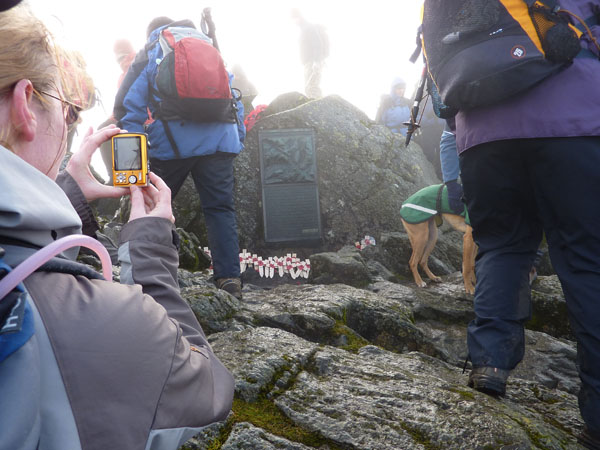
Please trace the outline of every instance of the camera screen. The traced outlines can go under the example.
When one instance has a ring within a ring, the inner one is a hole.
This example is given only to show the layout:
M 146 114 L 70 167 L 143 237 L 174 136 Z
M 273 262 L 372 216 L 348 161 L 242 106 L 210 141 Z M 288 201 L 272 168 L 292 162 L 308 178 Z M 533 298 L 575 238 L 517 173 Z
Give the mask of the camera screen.
M 115 170 L 141 170 L 141 139 L 138 137 L 120 137 L 115 139 L 114 140 L 114 158 Z

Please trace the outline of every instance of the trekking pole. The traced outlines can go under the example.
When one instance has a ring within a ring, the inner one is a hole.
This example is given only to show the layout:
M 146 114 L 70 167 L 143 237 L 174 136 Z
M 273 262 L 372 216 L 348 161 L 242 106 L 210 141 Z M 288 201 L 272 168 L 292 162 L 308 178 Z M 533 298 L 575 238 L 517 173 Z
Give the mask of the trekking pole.
M 209 7 L 203 9 L 202 13 L 201 24 L 201 28 L 202 32 L 206 34 L 212 41 L 214 47 L 220 52 L 220 51 L 216 36 L 216 29 L 213 19 L 212 21 L 211 8 Z
M 408 126 L 405 144 L 407 146 L 409 145 L 412 135 L 420 126 L 417 122 L 418 113 L 419 113 L 420 104 L 423 98 L 424 87 L 425 87 L 427 76 L 427 67 L 428 66 L 424 65 L 421 78 L 416 92 L 411 113 L 410 120 L 403 124 Z

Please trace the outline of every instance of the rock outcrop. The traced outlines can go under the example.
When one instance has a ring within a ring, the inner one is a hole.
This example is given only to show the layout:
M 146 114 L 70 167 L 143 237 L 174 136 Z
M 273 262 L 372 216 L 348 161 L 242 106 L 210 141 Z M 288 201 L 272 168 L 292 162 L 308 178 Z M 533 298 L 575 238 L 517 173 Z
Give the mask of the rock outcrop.
M 377 125 L 361 111 L 340 97 L 332 96 L 310 102 L 299 93 L 288 93 L 273 101 L 248 135 L 245 142 L 245 150 L 236 158 L 235 167 L 236 190 L 235 194 L 240 246 L 261 253 L 274 252 L 264 241 L 261 183 L 258 134 L 261 130 L 284 129 L 311 129 L 315 131 L 318 184 L 323 240 L 321 244 L 305 249 L 294 248 L 305 257 L 312 253 L 334 251 L 361 238 L 367 233 L 400 231 L 402 227 L 399 214 L 401 204 L 412 193 L 425 186 L 439 182 L 434 170 L 418 145 L 413 143 L 405 148 L 402 136 L 390 132 L 385 126 Z M 202 215 L 195 195 L 190 195 L 193 186 L 190 182 L 175 200 L 186 219 L 177 225 L 200 236 L 204 236 Z

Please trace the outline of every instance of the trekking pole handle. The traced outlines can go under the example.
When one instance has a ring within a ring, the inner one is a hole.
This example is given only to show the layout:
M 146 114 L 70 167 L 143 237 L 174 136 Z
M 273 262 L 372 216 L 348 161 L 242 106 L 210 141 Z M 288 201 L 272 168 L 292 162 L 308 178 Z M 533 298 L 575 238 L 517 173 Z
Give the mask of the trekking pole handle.
M 414 101 L 413 106 L 411 112 L 410 120 L 407 132 L 405 144 L 407 146 L 409 145 L 412 135 L 416 130 L 420 126 L 416 123 L 418 115 L 420 104 L 422 100 L 423 96 L 424 88 L 426 83 L 427 71 L 427 67 L 428 66 L 424 65 L 421 78 L 416 92 Z
M 21 263 L 6 275 L 0 282 L 0 299 L 4 298 L 10 292 L 23 280 L 54 256 L 69 248 L 77 246 L 85 247 L 92 250 L 97 253 L 101 260 L 103 277 L 108 281 L 112 281 L 112 264 L 107 250 L 100 242 L 89 236 L 76 234 L 67 236 L 55 241 L 36 252 Z

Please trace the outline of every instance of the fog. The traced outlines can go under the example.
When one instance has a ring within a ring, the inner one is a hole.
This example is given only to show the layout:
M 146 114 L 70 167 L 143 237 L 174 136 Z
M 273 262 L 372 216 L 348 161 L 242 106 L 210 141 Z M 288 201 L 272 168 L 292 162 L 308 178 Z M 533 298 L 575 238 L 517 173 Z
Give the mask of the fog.
M 147 24 L 156 16 L 167 16 L 175 20 L 191 19 L 198 27 L 203 7 L 211 7 L 221 51 L 228 68 L 239 63 L 259 93 L 253 104 L 267 104 L 280 94 L 292 91 L 303 92 L 303 70 L 299 60 L 298 28 L 290 17 L 291 8 L 298 8 L 309 21 L 323 24 L 329 33 L 330 53 L 323 75 L 322 88 L 324 95 L 337 94 L 364 111 L 369 117 L 374 118 L 381 95 L 389 91 L 389 85 L 397 75 L 407 79 L 409 97 L 418 80 L 422 67 L 421 63 L 412 64 L 407 60 L 414 49 L 422 2 L 410 0 L 391 1 L 375 0 L 369 2 L 308 0 L 298 1 L 257 0 L 244 2 L 239 0 L 221 0 L 213 4 L 176 0 L 172 1 L 140 0 L 92 2 L 27 0 L 35 14 L 47 24 L 63 45 L 82 53 L 100 95 L 100 102 L 96 107 L 83 113 L 83 122 L 78 128 L 80 135 L 90 126 L 95 127 L 111 115 L 120 69 L 115 60 L 112 48 L 116 39 L 125 38 L 130 40 L 136 49 L 143 48 Z M 104 175 L 102 164 L 98 165 L 96 157 L 93 165 Z M 73 145 L 79 146 L 77 136 Z

